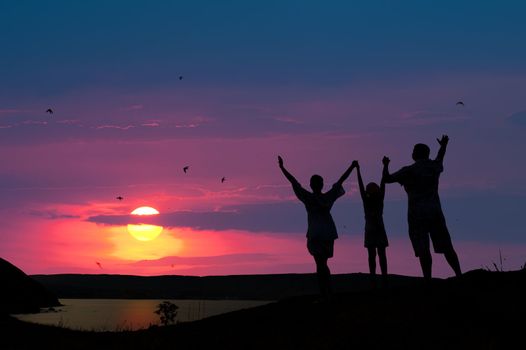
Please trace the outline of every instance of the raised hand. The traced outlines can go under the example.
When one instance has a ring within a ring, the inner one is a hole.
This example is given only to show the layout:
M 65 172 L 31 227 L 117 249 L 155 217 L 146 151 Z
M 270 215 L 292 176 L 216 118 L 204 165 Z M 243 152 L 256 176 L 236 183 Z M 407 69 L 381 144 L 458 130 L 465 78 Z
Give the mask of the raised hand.
M 437 137 L 437 142 L 443 147 L 447 146 L 447 145 L 449 141 L 449 139 L 448 135 L 442 135 L 441 139 L 438 139 Z
M 283 160 L 281 156 L 278 156 L 278 163 L 280 167 L 283 167 Z
M 384 156 L 382 160 L 383 165 L 385 166 L 389 165 L 390 161 L 390 159 L 388 157 Z

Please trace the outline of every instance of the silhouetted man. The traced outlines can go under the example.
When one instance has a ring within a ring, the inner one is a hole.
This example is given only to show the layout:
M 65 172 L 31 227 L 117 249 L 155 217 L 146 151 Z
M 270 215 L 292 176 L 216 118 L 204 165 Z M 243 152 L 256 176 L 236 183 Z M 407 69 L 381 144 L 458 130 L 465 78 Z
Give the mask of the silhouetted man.
M 328 192 L 322 194 L 323 184 L 323 178 L 319 175 L 313 175 L 310 180 L 310 186 L 313 192 L 306 191 L 301 185 L 285 168 L 283 164 L 283 160 L 279 155 L 278 160 L 280 169 L 292 185 L 294 192 L 299 200 L 305 205 L 308 217 L 307 244 L 308 251 L 314 258 L 316 265 L 316 269 L 321 295 L 326 301 L 331 294 L 330 277 L 330 270 L 327 264 L 329 258 L 333 257 L 334 244 L 334 240 L 338 238 L 336 226 L 330 213 L 330 211 L 335 201 L 345 193 L 342 184 L 349 176 L 351 172 L 357 165 L 355 160 Z
M 447 135 L 443 135 L 441 139 L 436 139 L 441 146 L 434 161 L 429 158 L 430 150 L 426 144 L 418 144 L 414 146 L 412 157 L 415 162 L 411 165 L 405 167 L 390 175 L 388 168 L 389 158 L 384 157 L 384 161 L 388 164 L 384 167 L 383 180 L 387 183 L 398 182 L 403 186 L 408 196 L 408 216 L 409 234 L 415 255 L 419 258 L 424 277 L 431 280 L 432 270 L 432 260 L 429 241 L 431 237 L 435 253 L 442 253 L 457 276 L 461 276 L 461 269 L 457 255 L 453 247 L 442 210 L 438 193 L 439 177 L 443 169 L 443 160 L 449 139 Z

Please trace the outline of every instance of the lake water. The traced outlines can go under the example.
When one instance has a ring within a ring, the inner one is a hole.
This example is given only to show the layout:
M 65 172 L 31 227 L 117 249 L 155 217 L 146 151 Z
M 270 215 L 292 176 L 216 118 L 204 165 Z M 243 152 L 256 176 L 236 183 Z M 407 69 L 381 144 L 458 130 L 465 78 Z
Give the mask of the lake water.
M 59 299 L 64 306 L 55 308 L 56 312 L 44 310 L 38 314 L 13 315 L 20 320 L 49 325 L 53 325 L 75 329 L 101 331 L 135 330 L 147 328 L 151 325 L 156 325 L 160 323 L 159 316 L 153 312 L 163 300 L 107 299 Z M 167 300 L 178 306 L 176 322 L 185 322 L 197 320 L 207 317 L 237 310 L 254 307 L 270 303 L 270 301 L 228 300 Z

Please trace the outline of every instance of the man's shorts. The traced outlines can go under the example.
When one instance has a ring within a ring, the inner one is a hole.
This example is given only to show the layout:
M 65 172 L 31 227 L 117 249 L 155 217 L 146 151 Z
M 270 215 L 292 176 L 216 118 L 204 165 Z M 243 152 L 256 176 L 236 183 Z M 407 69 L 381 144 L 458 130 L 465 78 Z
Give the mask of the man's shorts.
M 430 245 L 429 240 L 431 239 L 435 253 L 444 253 L 453 248 L 449 232 L 446 225 L 445 219 L 442 212 L 423 218 L 409 215 L 408 219 L 410 239 L 416 256 L 419 257 L 423 253 L 428 253 L 430 249 Z
M 312 256 L 317 257 L 332 258 L 334 251 L 334 239 L 319 239 L 307 238 L 307 247 L 309 252 Z

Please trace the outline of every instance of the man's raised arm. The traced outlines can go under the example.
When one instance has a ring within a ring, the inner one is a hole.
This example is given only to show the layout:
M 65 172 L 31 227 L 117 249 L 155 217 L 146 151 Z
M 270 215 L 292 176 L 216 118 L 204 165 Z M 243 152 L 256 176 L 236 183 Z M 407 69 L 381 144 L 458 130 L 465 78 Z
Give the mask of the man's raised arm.
M 395 178 L 389 173 L 389 164 L 390 160 L 388 157 L 384 156 L 382 160 L 383 166 L 382 178 L 381 182 L 385 184 L 386 183 L 392 183 L 396 182 Z
M 449 137 L 446 135 L 442 135 L 442 138 L 440 139 L 437 138 L 437 142 L 439 143 L 440 147 L 437 156 L 435 160 L 440 162 L 441 163 L 442 163 L 445 155 L 447 146 L 449 141 Z

